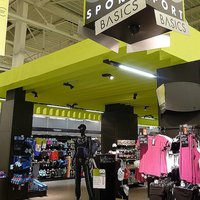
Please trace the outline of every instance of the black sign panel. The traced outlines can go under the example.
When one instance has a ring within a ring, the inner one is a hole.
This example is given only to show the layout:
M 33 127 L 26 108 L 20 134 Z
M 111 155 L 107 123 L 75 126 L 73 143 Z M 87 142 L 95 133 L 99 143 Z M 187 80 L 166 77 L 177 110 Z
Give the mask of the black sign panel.
M 120 6 L 124 4 L 130 0 L 86 0 L 86 13 L 85 24 L 88 24 L 97 20 L 114 10 Z

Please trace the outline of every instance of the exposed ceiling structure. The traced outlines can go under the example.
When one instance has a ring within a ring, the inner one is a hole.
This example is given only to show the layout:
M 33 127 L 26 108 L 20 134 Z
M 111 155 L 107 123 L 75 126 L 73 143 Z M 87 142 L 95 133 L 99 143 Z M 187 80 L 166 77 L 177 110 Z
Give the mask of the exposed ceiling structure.
M 4 71 L 9 71 L 0 75 L 0 97 L 5 97 L 6 90 L 21 87 L 27 92 L 27 100 L 40 103 L 59 105 L 65 106 L 74 104 L 76 108 L 99 110 L 104 110 L 105 104 L 121 103 L 126 104 L 133 105 L 138 116 L 151 115 L 158 118 L 156 94 L 156 79 L 148 79 L 125 72 L 121 71 L 102 62 L 105 59 L 112 59 L 121 63 L 140 67 L 145 70 L 156 74 L 156 69 L 194 60 L 199 59 L 199 55 L 193 54 L 193 49 L 200 45 L 199 34 L 195 34 L 196 41 L 186 40 L 181 34 L 172 33 L 172 45 L 170 48 L 153 50 L 130 54 L 126 54 L 126 48 L 125 44 L 121 44 L 119 54 L 112 52 L 108 49 L 89 40 L 83 41 L 83 37 L 77 34 L 77 25 L 79 20 L 82 20 L 83 0 L 18 0 L 25 2 L 27 10 L 25 8 L 24 15 L 27 11 L 27 17 L 21 16 L 17 11 L 17 0 L 11 0 L 10 1 L 8 26 L 7 31 L 6 56 L 0 58 L 0 68 Z M 22 53 L 25 55 L 25 65 L 9 70 L 15 57 L 13 48 L 15 41 L 15 33 L 16 23 L 20 21 L 27 24 L 25 49 Z M 185 0 L 186 13 L 189 23 L 200 31 L 200 0 Z M 115 76 L 115 79 L 111 81 L 106 77 L 101 76 L 107 72 Z M 63 85 L 65 83 L 70 83 L 74 88 L 72 89 Z M 180 46 L 173 42 L 178 39 Z M 134 93 L 138 94 L 136 99 L 134 99 Z M 37 92 L 37 99 L 33 92 Z M 190 52 L 191 47 L 191 53 L 184 53 L 186 51 Z M 182 46 L 185 41 L 184 47 Z
M 83 37 L 77 34 L 77 25 L 79 20 L 82 20 L 83 12 L 83 0 L 23 0 L 28 4 L 27 17 L 21 16 L 17 13 L 17 0 L 10 0 L 9 5 L 9 17 L 7 31 L 6 56 L 0 58 L 0 67 L 2 71 L 6 71 L 12 67 L 13 51 L 15 33 L 15 29 L 16 21 L 21 21 L 27 24 L 26 38 L 24 54 L 24 64 L 38 58 L 56 51 L 76 43 L 84 39 Z M 185 0 L 186 17 L 190 25 L 200 31 L 200 0 Z

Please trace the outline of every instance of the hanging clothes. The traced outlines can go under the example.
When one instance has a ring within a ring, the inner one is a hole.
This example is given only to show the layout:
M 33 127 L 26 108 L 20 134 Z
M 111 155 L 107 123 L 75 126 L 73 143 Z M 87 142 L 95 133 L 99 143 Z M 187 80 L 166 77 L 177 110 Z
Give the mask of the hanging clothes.
M 145 152 L 144 150 L 141 152 L 142 154 L 140 162 L 140 165 L 139 172 L 142 173 L 149 175 L 160 177 L 167 174 L 167 161 L 166 161 L 168 146 L 170 146 L 172 141 L 169 137 L 158 134 L 159 135 L 150 135 L 147 137 L 148 141 L 147 147 L 146 145 L 145 148 Z M 140 149 L 142 147 L 141 145 Z

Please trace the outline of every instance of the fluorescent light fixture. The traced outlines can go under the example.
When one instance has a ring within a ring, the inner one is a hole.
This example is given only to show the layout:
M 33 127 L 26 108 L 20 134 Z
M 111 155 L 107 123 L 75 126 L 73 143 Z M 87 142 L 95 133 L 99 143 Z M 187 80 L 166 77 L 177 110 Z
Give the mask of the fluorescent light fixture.
M 66 120 L 66 118 L 62 117 L 57 117 L 51 116 L 48 118 L 53 119 L 62 120 Z
M 88 112 L 99 113 L 103 113 L 105 112 L 94 110 L 86 110 Z
M 6 101 L 6 99 L 2 98 L 0 98 L 0 101 Z
M 121 63 L 107 59 L 103 60 L 103 63 L 108 64 L 115 67 L 118 67 L 123 70 L 133 73 L 137 74 L 141 76 L 144 76 L 150 78 L 156 78 L 156 77 L 155 75 L 141 70 L 134 68 L 123 65 Z
M 156 78 L 156 76 L 150 73 L 139 70 L 134 68 L 123 65 L 119 65 L 119 68 L 126 71 L 137 74 L 143 76 L 150 78 Z
M 33 117 L 40 118 L 48 118 L 46 116 L 42 115 L 40 115 L 34 114 Z
M 69 120 L 74 121 L 83 122 L 83 120 L 72 118 L 68 118 Z
M 64 109 L 70 109 L 72 108 L 62 106 L 52 105 L 47 105 L 47 107 L 57 108 Z
M 86 119 L 85 121 L 95 123 L 100 123 L 100 121 L 94 120 L 90 120 Z

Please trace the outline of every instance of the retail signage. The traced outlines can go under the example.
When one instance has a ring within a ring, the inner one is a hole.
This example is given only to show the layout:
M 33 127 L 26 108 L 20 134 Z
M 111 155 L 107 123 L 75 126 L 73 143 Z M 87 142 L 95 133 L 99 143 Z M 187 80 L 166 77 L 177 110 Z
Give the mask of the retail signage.
M 135 145 L 135 140 L 117 140 L 117 145 L 120 145 L 131 146 Z
M 97 20 L 109 13 L 121 6 L 129 1 L 130 0 L 85 0 L 86 15 L 85 20 L 85 24 L 88 24 Z
M 6 40 L 7 26 L 8 10 L 9 0 L 0 0 L 0 55 L 3 56 L 5 55 L 5 48 Z
M 127 53 L 134 52 L 149 49 L 169 47 L 170 43 L 168 38 L 167 42 L 161 45 L 157 45 L 161 38 L 156 38 L 156 36 L 159 36 L 171 30 L 178 32 L 182 34 L 189 34 L 189 24 L 185 21 L 184 12 L 184 0 L 85 0 L 84 5 L 85 12 L 84 21 L 84 28 L 91 34 L 84 34 L 84 35 L 97 42 L 107 47 L 107 41 L 111 41 L 111 50 L 118 52 L 116 49 L 116 42 L 114 42 L 109 38 L 117 39 L 127 43 Z M 148 39 L 152 39 L 153 37 L 153 41 L 148 41 Z M 142 44 L 135 44 L 142 41 Z M 93 31 L 89 31 L 89 29 Z
M 157 10 L 153 11 L 155 12 L 156 20 L 157 25 L 180 33 L 188 35 L 189 33 L 189 26 L 187 22 L 182 20 L 180 20 L 176 18 L 166 14 L 158 11 Z
M 93 188 L 98 189 L 106 189 L 106 170 L 104 169 L 99 169 L 95 168 L 97 169 L 93 169 Z
M 146 1 L 144 0 L 136 1 L 138 0 L 133 0 L 129 1 L 118 8 L 114 10 L 108 14 L 101 18 L 95 22 L 95 33 L 97 36 L 100 32 L 101 33 L 115 25 L 123 21 L 133 15 L 144 9 L 146 6 Z
M 174 17 L 178 19 L 183 20 L 184 18 L 184 7 L 183 0 L 146 0 L 146 3 L 157 10 L 161 12 Z

